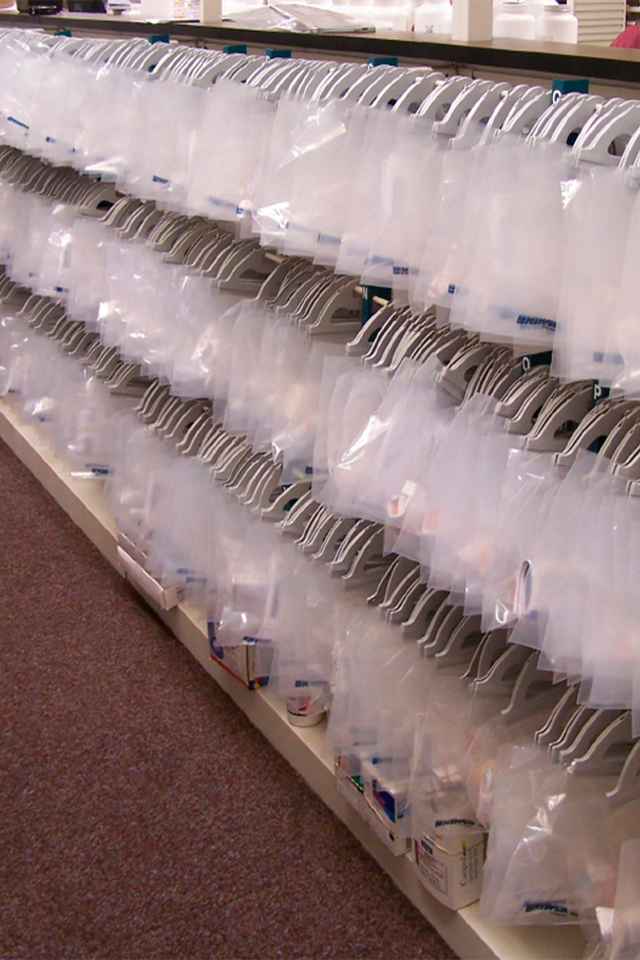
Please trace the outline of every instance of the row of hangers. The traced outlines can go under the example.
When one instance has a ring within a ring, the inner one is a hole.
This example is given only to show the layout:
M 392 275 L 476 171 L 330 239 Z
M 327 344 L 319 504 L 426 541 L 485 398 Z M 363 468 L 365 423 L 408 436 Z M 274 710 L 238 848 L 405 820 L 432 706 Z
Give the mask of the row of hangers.
M 528 134 L 532 140 L 573 142 L 576 159 L 589 163 L 616 164 L 624 156 L 624 167 L 635 168 L 640 142 L 636 134 L 640 121 L 639 104 L 615 98 L 605 101 L 600 97 L 573 93 L 552 104 L 550 92 L 536 86 L 499 83 L 456 75 L 448 76 L 428 68 L 415 68 L 297 59 L 270 59 L 255 55 L 222 52 L 174 44 L 149 44 L 141 38 L 103 39 L 50 36 L 33 31 L 0 33 L 0 42 L 15 43 L 50 56 L 61 54 L 87 63 L 138 72 L 153 80 L 194 84 L 207 88 L 223 78 L 255 88 L 272 100 L 284 95 L 321 103 L 336 100 L 377 109 L 388 108 L 396 112 L 408 112 L 433 125 L 433 136 L 450 139 L 452 148 L 465 148 L 473 122 L 482 123 L 491 134 Z

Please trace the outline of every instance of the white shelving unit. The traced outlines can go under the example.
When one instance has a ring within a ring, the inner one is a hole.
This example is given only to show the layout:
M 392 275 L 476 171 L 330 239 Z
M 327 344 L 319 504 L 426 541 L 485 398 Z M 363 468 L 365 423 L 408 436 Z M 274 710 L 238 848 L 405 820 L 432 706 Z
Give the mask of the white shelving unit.
M 143 594 L 144 598 L 214 680 L 235 702 L 251 721 L 349 829 L 404 893 L 464 960 L 581 960 L 586 944 L 576 927 L 536 928 L 500 928 L 486 924 L 479 915 L 476 904 L 456 912 L 441 905 L 420 885 L 409 856 L 395 858 L 338 792 L 333 772 L 332 759 L 325 748 L 323 727 L 295 728 L 288 723 L 284 704 L 267 690 L 250 692 L 210 658 L 205 623 L 196 610 L 180 605 L 168 611 L 161 611 L 149 596 Z M 36 426 L 22 421 L 5 401 L 0 401 L 0 436 L 113 566 L 122 574 L 118 562 L 115 524 L 102 495 L 103 481 L 73 478 L 68 463 L 55 454 Z

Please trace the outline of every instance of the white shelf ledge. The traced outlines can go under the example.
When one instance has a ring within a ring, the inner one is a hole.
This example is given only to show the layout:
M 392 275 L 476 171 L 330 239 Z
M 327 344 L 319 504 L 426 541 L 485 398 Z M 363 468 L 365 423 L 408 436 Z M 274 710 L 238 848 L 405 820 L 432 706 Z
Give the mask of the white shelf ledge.
M 146 595 L 146 601 L 212 677 L 236 703 L 254 724 L 358 839 L 403 892 L 464 960 L 578 960 L 583 957 L 585 944 L 579 930 L 573 927 L 541 928 L 502 928 L 489 925 L 479 917 L 476 904 L 455 913 L 441 905 L 420 884 L 409 857 L 394 857 L 378 839 L 368 825 L 347 803 L 337 790 L 330 756 L 324 745 L 324 727 L 294 728 L 288 723 L 284 704 L 267 690 L 250 692 L 210 658 L 204 620 L 195 609 L 180 605 L 168 611 L 161 611 Z M 75 479 L 64 460 L 55 454 L 37 426 L 23 421 L 6 402 L 0 400 L 0 436 L 115 568 L 123 573 L 118 563 L 115 524 L 102 495 L 103 481 Z

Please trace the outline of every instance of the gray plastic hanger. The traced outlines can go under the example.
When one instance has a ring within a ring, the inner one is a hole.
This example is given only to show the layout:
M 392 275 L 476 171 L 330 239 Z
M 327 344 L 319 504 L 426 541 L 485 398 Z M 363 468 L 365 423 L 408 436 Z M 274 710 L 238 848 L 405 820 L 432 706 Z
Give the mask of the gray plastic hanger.
M 285 304 L 276 307 L 276 317 L 286 317 L 293 323 L 297 324 L 307 316 L 324 292 L 335 289 L 335 278 L 329 271 L 323 270 L 311 275 L 308 279 L 301 282 L 298 289 L 291 292 Z
M 315 514 L 310 522 L 303 535 L 297 542 L 300 552 L 310 556 L 315 555 L 325 547 L 328 536 L 335 525 L 338 518 L 332 510 L 327 507 Z M 336 550 L 328 556 L 328 561 L 334 560 L 340 543 L 336 542 Z M 350 523 L 343 526 L 344 536 L 356 521 L 354 520 Z
M 365 586 L 378 578 L 382 570 L 392 562 L 392 556 L 383 554 L 384 528 L 380 527 L 371 531 L 368 537 L 355 557 L 349 570 L 341 577 L 345 587 L 350 588 Z M 328 567 L 333 574 L 332 564 Z
M 265 505 L 260 512 L 261 519 L 267 521 L 281 523 L 288 518 L 291 512 L 300 500 L 308 494 L 310 494 L 311 488 L 311 484 L 307 481 L 297 481 L 294 483 L 283 487 L 281 492 L 275 495 L 272 501 L 269 505 Z
M 623 715 L 624 711 L 620 710 L 600 709 L 594 709 L 576 733 L 575 738 L 558 752 L 558 759 L 565 764 L 572 763 L 586 752 L 603 731 L 607 729 L 613 721 Z
M 266 470 L 273 465 L 273 460 L 265 453 L 258 453 L 252 452 L 248 459 L 241 464 L 236 472 L 224 484 L 230 497 L 239 502 L 243 502 L 255 493 L 255 489 Z
M 359 552 L 367 542 L 372 534 L 379 531 L 379 525 L 367 520 L 358 520 L 347 535 L 335 558 L 328 566 L 330 573 L 334 576 L 342 576 L 347 574 L 351 568 Z
M 565 447 L 561 452 L 554 454 L 554 465 L 561 470 L 567 470 L 573 465 L 580 449 L 586 449 L 598 440 L 608 435 L 616 424 L 623 418 L 625 414 L 635 412 L 638 404 L 620 397 L 610 397 L 603 400 L 592 409 L 587 412 Z
M 640 448 L 640 405 L 636 405 L 628 412 L 614 425 L 599 451 L 601 456 L 611 461 L 611 468 L 614 473 L 618 464 L 622 464 Z
M 384 605 L 380 608 L 385 611 L 388 622 L 401 624 L 410 617 L 420 599 L 427 591 L 428 587 L 420 578 L 420 571 L 418 567 L 414 575 L 408 575 L 393 599 L 394 601 L 388 608 Z
M 597 121 L 584 128 L 575 145 L 574 151 L 579 163 L 591 163 L 603 166 L 618 166 L 622 152 L 616 150 L 616 141 L 625 145 L 640 126 L 640 104 L 634 101 L 623 101 L 616 103 L 608 101 L 598 114 Z
M 404 334 L 389 355 L 385 353 L 380 364 L 386 366 L 390 376 L 396 371 L 404 359 L 412 358 L 418 354 L 421 349 L 426 349 L 443 333 L 436 327 L 435 317 L 423 315 L 412 319 L 407 325 Z
M 549 367 L 543 368 L 534 368 L 526 373 L 508 389 L 505 395 L 498 403 L 496 407 L 496 415 L 507 418 L 506 432 L 522 435 L 530 432 L 539 412 L 552 394 L 558 389 L 558 380 L 549 377 L 548 372 Z
M 552 710 L 562 698 L 564 691 L 563 684 L 555 683 L 551 674 L 540 670 L 538 666 L 539 660 L 538 652 L 534 652 L 524 663 L 515 681 L 509 704 L 501 711 L 501 715 L 510 722 L 517 722 L 539 710 L 546 709 Z
M 322 540 L 328 522 L 331 522 L 335 515 L 331 508 L 322 503 L 317 511 L 310 515 L 301 534 L 296 541 L 296 546 L 301 553 L 311 553 Z
M 402 625 L 402 634 L 404 639 L 420 639 L 426 635 L 429 625 L 435 614 L 447 601 L 449 596 L 448 591 L 429 588 L 418 600 L 411 613 Z
M 411 102 L 416 104 L 416 110 L 418 105 L 435 86 L 436 79 L 427 68 L 398 68 L 387 84 L 378 91 L 369 105 L 373 109 L 386 109 L 395 108 L 398 102 L 405 97 L 409 97 Z M 419 98 L 417 104 L 415 97 Z
M 249 511 L 262 515 L 262 511 L 268 509 L 278 498 L 282 491 L 282 464 L 271 460 L 260 474 L 252 492 L 241 500 Z
M 631 713 L 626 711 L 611 721 L 591 742 L 586 751 L 574 757 L 568 765 L 572 774 L 601 775 L 617 775 L 621 774 L 635 743 L 633 735 Z M 585 733 L 584 727 L 581 734 Z
M 513 644 L 508 646 L 504 652 L 498 656 L 484 676 L 479 675 L 473 683 L 473 693 L 474 697 L 478 695 L 496 697 L 511 697 L 513 688 L 524 664 L 532 654 L 530 650 L 519 645 Z
M 533 428 L 524 440 L 524 448 L 533 452 L 558 452 L 565 448 L 568 439 L 588 411 L 591 402 L 592 386 L 590 382 L 563 385 L 544 405 Z
M 346 356 L 363 357 L 370 350 L 371 344 L 378 334 L 383 326 L 395 315 L 396 307 L 392 301 L 380 307 L 370 317 L 365 323 L 361 325 L 360 329 L 354 338 L 346 344 Z
M 391 315 L 386 318 L 368 351 L 361 360 L 365 366 L 374 367 L 381 364 L 385 356 L 392 356 L 395 347 L 401 340 L 410 317 L 409 308 L 395 308 Z
M 472 685 L 475 680 L 488 674 L 492 666 L 508 647 L 509 631 L 505 628 L 498 628 L 484 633 L 472 657 L 467 670 L 462 674 L 462 679 Z
M 434 134 L 439 137 L 453 138 L 462 131 L 463 124 L 471 113 L 482 101 L 485 96 L 495 85 L 490 81 L 475 79 L 466 84 L 452 102 L 443 119 L 435 122 L 433 126 Z
M 343 99 L 347 93 L 359 79 L 368 73 L 369 69 L 367 63 L 348 63 L 339 65 L 337 70 L 329 74 L 324 82 L 320 84 L 315 91 L 312 99 L 321 101 Z
M 499 103 L 488 119 L 483 137 L 483 142 L 489 140 L 497 130 L 500 130 L 512 112 L 521 109 L 528 101 L 533 100 L 545 91 L 541 86 L 531 86 L 524 84 L 519 84 L 507 90 Z
M 424 635 L 418 642 L 423 655 L 432 657 L 446 647 L 452 632 L 462 620 L 464 613 L 462 606 L 450 603 L 452 598 L 448 595 L 431 617 Z
M 339 278 L 319 300 L 303 323 L 298 325 L 306 327 L 309 335 L 313 337 L 328 336 L 333 339 L 340 338 L 347 340 L 360 328 L 361 298 L 360 288 L 357 280 L 349 278 Z
M 222 265 L 217 277 L 217 284 L 219 289 L 226 292 L 241 293 L 247 295 L 257 295 L 265 281 L 275 270 L 276 266 L 272 260 L 268 258 L 266 250 L 256 245 L 251 249 L 244 251 L 231 251 Z
M 468 666 L 484 635 L 481 629 L 481 615 L 472 615 L 470 616 L 463 616 L 451 632 L 449 638 L 444 647 L 435 654 L 435 662 L 437 667 Z
M 625 803 L 637 800 L 640 796 L 640 740 L 638 740 L 628 755 L 616 784 L 607 794 L 607 798 L 613 806 L 621 805 Z
M 211 401 L 201 401 L 202 405 L 201 411 L 194 419 L 185 432 L 183 437 L 177 442 L 176 446 L 179 452 L 185 456 L 197 456 L 204 440 L 213 433 L 215 426 L 212 421 L 211 412 L 212 414 Z
M 496 130 L 496 135 L 507 136 L 526 136 L 551 103 L 551 91 L 543 90 L 531 98 L 524 99 L 515 104 L 499 130 Z
M 596 709 L 584 704 L 580 704 L 575 711 L 568 716 L 566 725 L 559 735 L 558 739 L 553 742 L 548 744 L 551 756 L 558 761 L 563 750 L 568 749 L 575 740 L 584 726 L 592 716 L 596 713 Z
M 287 513 L 287 514 L 278 525 L 278 529 L 281 535 L 298 537 L 302 534 L 308 521 L 322 506 L 314 498 L 310 489 L 300 497 Z
M 405 557 L 393 554 L 391 557 L 391 563 L 385 570 L 378 583 L 374 591 L 367 599 L 367 605 L 379 607 L 384 603 L 388 603 L 408 573 L 415 568 L 416 564 L 412 561 Z
M 395 103 L 391 108 L 394 113 L 402 113 L 415 114 L 419 109 L 421 105 L 437 86 L 442 84 L 445 78 L 444 74 L 431 70 L 422 76 L 414 77 L 414 82 L 397 98 Z
M 560 738 L 570 719 L 575 713 L 578 707 L 579 684 L 575 684 L 566 688 L 551 712 L 547 721 L 536 733 L 534 738 L 536 743 L 542 746 L 548 746 L 554 743 Z
M 456 402 L 461 402 L 464 398 L 469 381 L 478 365 L 488 357 L 495 349 L 494 345 L 475 340 L 461 347 L 438 377 L 438 383 Z
M 424 100 L 416 112 L 414 117 L 421 123 L 432 124 L 444 118 L 459 93 L 472 82 L 470 78 L 458 75 L 454 75 L 446 78 L 443 82 L 438 84 Z

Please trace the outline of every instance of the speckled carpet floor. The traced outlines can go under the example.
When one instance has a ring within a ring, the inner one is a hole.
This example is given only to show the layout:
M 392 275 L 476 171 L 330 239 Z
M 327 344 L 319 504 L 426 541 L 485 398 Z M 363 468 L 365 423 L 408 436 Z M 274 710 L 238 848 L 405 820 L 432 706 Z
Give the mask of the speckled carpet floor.
M 454 958 L 453 953 L 331 813 L 163 626 L 155 619 L 12 453 L 0 442 L 0 957 L 5 958 L 360 958 Z

